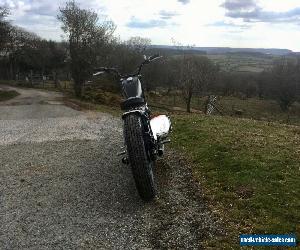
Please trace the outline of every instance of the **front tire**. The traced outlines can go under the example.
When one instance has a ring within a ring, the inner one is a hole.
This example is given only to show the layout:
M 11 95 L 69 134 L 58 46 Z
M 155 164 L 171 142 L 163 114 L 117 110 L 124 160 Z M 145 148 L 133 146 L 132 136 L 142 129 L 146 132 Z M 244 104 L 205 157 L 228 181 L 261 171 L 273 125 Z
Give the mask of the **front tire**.
M 156 193 L 156 189 L 155 187 L 152 167 L 152 163 L 148 158 L 143 135 L 144 134 L 144 130 L 142 122 L 141 117 L 135 114 L 128 114 L 124 119 L 124 133 L 125 141 L 127 148 L 128 156 L 136 186 L 139 194 L 142 199 L 146 201 L 150 201 L 155 197 Z

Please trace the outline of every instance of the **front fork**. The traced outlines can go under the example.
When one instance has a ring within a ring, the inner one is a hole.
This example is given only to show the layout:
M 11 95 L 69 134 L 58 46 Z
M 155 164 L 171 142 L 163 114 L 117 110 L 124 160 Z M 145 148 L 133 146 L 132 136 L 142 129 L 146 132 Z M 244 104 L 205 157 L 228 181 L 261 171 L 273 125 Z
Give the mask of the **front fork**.
M 168 143 L 171 141 L 165 137 L 161 138 L 154 137 L 153 134 L 150 123 L 150 114 L 149 110 L 134 110 L 124 113 L 122 116 L 122 118 L 131 113 L 135 113 L 141 117 L 141 119 L 143 127 L 143 136 L 146 149 L 148 153 L 148 157 L 149 161 L 156 161 L 158 155 L 159 157 L 163 156 L 164 150 L 164 144 Z M 126 149 L 126 145 L 122 148 L 123 150 L 117 155 L 119 156 L 123 155 L 122 162 L 123 163 L 128 165 L 130 163 L 129 162 Z
M 155 148 L 156 148 L 152 154 L 150 153 L 148 157 L 153 161 L 155 161 L 157 158 L 157 156 L 162 157 L 164 153 L 164 144 L 169 143 L 170 141 L 169 139 L 165 139 L 165 140 L 158 141 Z M 126 146 L 125 146 L 121 148 L 123 150 L 116 155 L 120 156 L 124 156 L 122 158 L 122 163 L 126 165 L 129 165 L 129 160 L 127 155 Z

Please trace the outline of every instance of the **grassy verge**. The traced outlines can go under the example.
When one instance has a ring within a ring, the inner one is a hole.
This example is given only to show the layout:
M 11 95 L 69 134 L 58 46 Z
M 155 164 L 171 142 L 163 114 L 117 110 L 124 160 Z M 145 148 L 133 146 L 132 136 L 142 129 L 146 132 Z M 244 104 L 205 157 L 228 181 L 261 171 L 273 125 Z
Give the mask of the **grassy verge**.
M 19 93 L 15 91 L 12 91 L 0 90 L 0 101 L 6 101 L 15 97 L 19 95 Z
M 222 96 L 217 103 L 225 115 L 231 115 L 235 116 L 233 109 L 241 110 L 244 112 L 238 117 L 267 121 L 274 121 L 282 123 L 287 123 L 299 125 L 300 123 L 300 102 L 295 102 L 292 106 L 289 113 L 282 112 L 278 103 L 274 100 L 262 99 L 254 98 L 242 99 L 236 97 L 228 96 Z M 168 95 L 170 96 L 151 95 L 148 99 L 149 103 L 154 103 L 157 105 L 164 106 L 170 109 L 174 107 L 179 107 L 185 110 L 186 104 L 181 96 Z M 196 97 L 192 99 L 191 107 L 196 110 L 204 110 L 204 104 L 207 97 L 200 98 Z
M 276 234 L 285 233 L 297 233 L 299 240 L 300 232 L 300 201 L 299 197 L 300 189 L 300 127 L 283 125 L 244 119 L 237 119 L 222 117 L 210 117 L 195 115 L 175 115 L 173 119 L 174 130 L 172 146 L 184 152 L 192 163 L 195 175 L 203 187 L 213 210 L 222 217 L 228 234 L 220 238 L 220 243 L 213 241 L 207 243 L 209 246 L 223 248 L 238 247 L 238 237 L 240 233 L 272 233 Z

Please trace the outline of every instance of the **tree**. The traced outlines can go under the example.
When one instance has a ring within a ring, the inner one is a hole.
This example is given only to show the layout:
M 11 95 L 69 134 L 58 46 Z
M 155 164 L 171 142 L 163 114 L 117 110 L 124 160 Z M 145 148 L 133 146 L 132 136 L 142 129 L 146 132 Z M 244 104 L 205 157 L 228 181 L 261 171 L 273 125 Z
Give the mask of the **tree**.
M 81 97 L 82 91 L 82 87 L 85 81 L 91 76 L 93 67 L 95 67 L 98 62 L 105 57 L 104 49 L 106 44 L 109 43 L 115 28 L 112 22 L 106 22 L 102 21 L 99 25 L 99 21 L 100 21 L 96 12 L 90 10 L 82 9 L 73 1 L 68 1 L 65 6 L 60 8 L 60 13 L 57 18 L 62 22 L 62 28 L 68 37 L 71 72 L 74 82 L 74 89 L 77 97 Z
M 127 46 L 131 49 L 135 51 L 140 54 L 145 53 L 145 51 L 150 44 L 151 44 L 151 40 L 150 39 L 137 36 L 133 37 L 132 37 L 127 41 L 126 42 Z
M 208 85 L 213 83 L 216 78 L 218 70 L 218 67 L 210 61 L 207 57 L 201 56 L 188 55 L 188 56 L 185 55 L 179 59 L 180 61 L 179 63 L 180 67 L 179 71 L 180 73 L 179 78 L 179 86 L 181 86 L 182 91 L 187 107 L 187 112 L 191 112 L 191 102 L 192 98 L 196 91 L 205 91 Z
M 268 93 L 267 92 L 266 82 L 268 81 L 269 75 L 267 71 L 264 71 L 260 73 L 257 78 L 257 88 L 258 96 L 261 100 L 262 99 L 266 96 L 267 96 Z
M 22 28 L 15 26 L 11 26 L 9 35 L 10 41 L 7 46 L 8 56 L 9 67 L 9 71 L 10 79 L 14 79 L 15 74 L 20 71 L 24 71 L 33 70 L 37 68 L 35 67 L 40 67 L 41 63 L 40 62 L 40 56 L 36 55 L 38 51 L 38 45 L 41 40 L 42 39 L 35 34 L 27 31 Z
M 297 76 L 298 70 L 298 63 L 286 58 L 282 58 L 274 63 L 273 67 L 271 71 L 273 83 L 270 87 L 271 92 L 274 97 L 278 102 L 283 112 L 284 111 L 288 111 L 297 98 L 297 87 L 299 79 Z
M 299 56 L 297 57 L 296 70 L 295 68 L 296 72 L 296 100 L 299 104 L 300 102 L 300 58 Z
M 4 52 L 3 51 L 6 47 L 7 43 L 9 39 L 9 36 L 10 26 L 9 22 L 5 20 L 5 19 L 9 13 L 9 11 L 6 7 L 0 6 L 0 52 Z

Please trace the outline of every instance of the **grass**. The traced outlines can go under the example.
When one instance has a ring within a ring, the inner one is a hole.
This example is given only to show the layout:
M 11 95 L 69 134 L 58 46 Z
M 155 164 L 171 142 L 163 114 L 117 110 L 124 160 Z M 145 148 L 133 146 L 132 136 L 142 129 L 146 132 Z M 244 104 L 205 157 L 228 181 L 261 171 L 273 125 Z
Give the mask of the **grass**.
M 19 95 L 19 93 L 18 92 L 9 90 L 9 91 L 4 90 L 0 90 L 0 101 L 6 101 L 11 99 Z
M 172 146 L 179 150 L 184 152 L 192 164 L 195 176 L 204 188 L 206 196 L 214 212 L 222 218 L 228 234 L 219 237 L 220 243 L 215 241 L 207 242 L 208 246 L 222 248 L 238 248 L 238 237 L 240 233 L 260 234 L 269 233 L 279 234 L 290 233 L 297 233 L 299 240 L 300 232 L 300 201 L 299 197 L 300 189 L 300 128 L 296 126 L 290 126 L 244 119 L 235 119 L 228 117 L 210 117 L 198 115 L 175 115 L 173 119 L 174 132 Z
M 219 101 L 220 106 L 223 107 L 225 114 L 228 114 L 232 113 L 232 107 L 243 110 L 243 117 L 246 118 L 256 119 L 257 120 L 274 121 L 282 123 L 289 123 L 293 124 L 300 125 L 300 103 L 295 102 L 288 113 L 281 110 L 279 105 L 276 101 L 267 99 L 249 98 L 244 100 L 234 97 L 222 97 Z
M 234 115 L 232 108 L 244 111 L 241 117 L 267 121 L 274 121 L 282 123 L 288 123 L 293 124 L 300 125 L 300 103 L 295 102 L 291 108 L 289 113 L 282 112 L 279 105 L 276 101 L 272 100 L 253 98 L 241 99 L 236 97 L 230 96 L 222 96 L 217 102 L 218 106 L 223 110 L 224 115 Z M 164 106 L 168 109 L 172 109 L 173 106 L 179 107 L 185 109 L 186 105 L 182 97 L 181 96 L 165 95 L 150 95 L 148 99 L 149 103 Z M 207 97 L 195 97 L 192 99 L 191 108 L 198 110 L 203 110 L 205 101 Z

